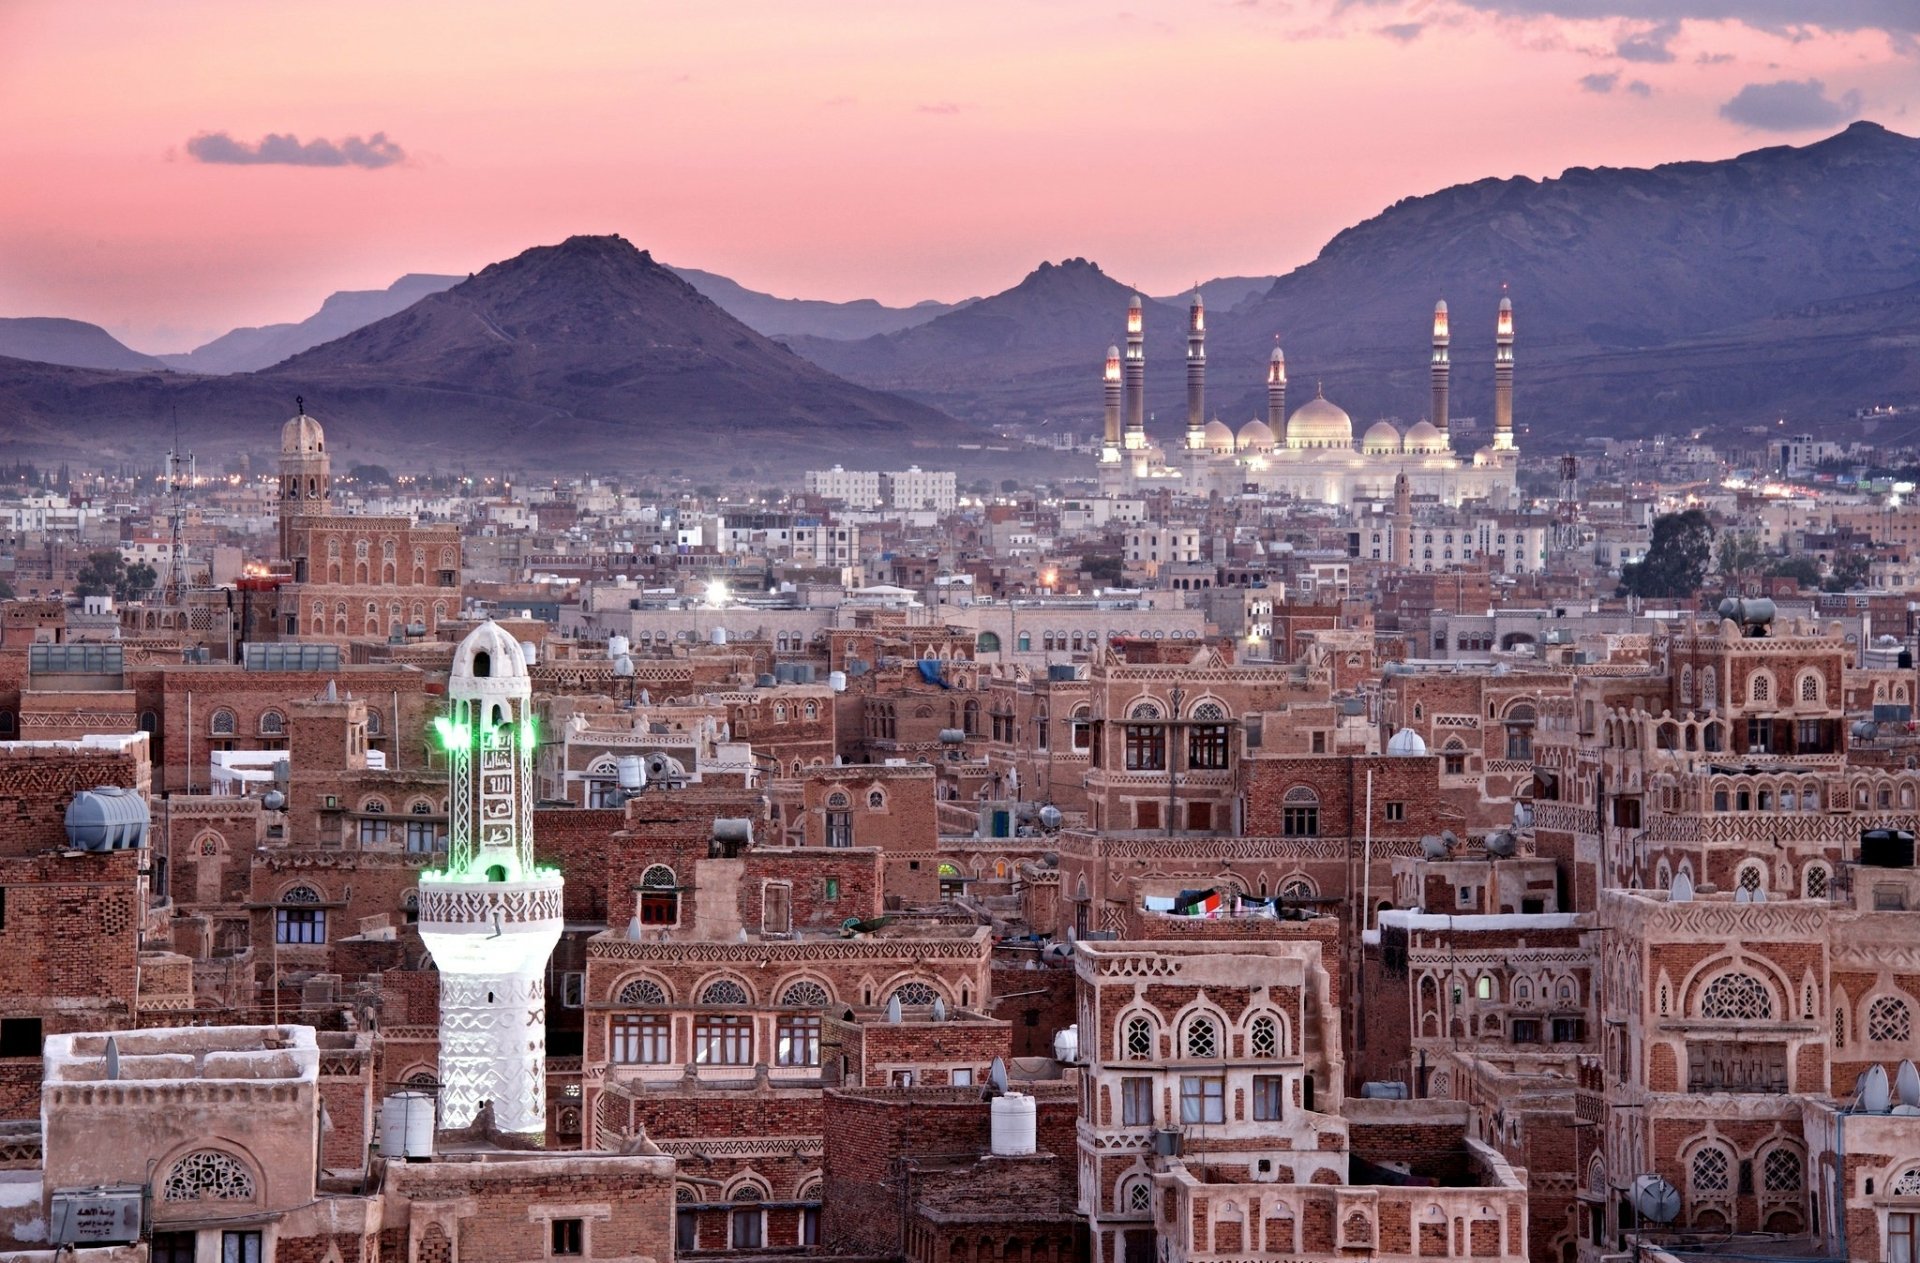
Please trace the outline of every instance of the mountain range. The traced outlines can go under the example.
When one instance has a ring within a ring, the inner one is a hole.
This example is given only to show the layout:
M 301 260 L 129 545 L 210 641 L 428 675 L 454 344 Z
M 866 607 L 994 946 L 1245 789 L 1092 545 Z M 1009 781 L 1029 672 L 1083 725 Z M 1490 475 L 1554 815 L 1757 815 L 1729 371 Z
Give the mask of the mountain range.
M 0 318 L 0 356 L 80 367 L 132 371 L 158 369 L 164 366 L 159 359 L 135 351 L 121 343 L 100 326 L 76 320 L 51 317 Z

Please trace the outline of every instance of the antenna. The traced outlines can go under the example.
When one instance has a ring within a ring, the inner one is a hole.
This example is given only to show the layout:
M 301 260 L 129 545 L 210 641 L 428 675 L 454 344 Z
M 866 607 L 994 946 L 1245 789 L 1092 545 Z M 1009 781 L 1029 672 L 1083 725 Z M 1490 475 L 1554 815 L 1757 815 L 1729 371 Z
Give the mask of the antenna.
M 165 604 L 176 607 L 183 602 L 188 559 L 184 531 L 188 492 L 194 476 L 194 458 L 191 452 L 181 453 L 176 405 L 173 410 L 174 443 L 167 457 L 166 489 L 169 499 L 169 519 L 170 535 L 168 572 L 164 593 Z

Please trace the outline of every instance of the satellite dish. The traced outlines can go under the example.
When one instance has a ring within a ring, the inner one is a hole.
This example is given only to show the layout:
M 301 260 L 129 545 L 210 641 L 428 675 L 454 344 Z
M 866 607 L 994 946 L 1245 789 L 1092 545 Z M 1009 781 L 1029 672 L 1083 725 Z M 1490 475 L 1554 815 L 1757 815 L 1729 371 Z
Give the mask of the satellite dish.
M 1008 1089 L 1008 1079 L 1006 1065 L 1001 1057 L 995 1056 L 989 1066 L 988 1075 L 989 1081 L 996 1091 L 1004 1094 Z
M 1884 1066 L 1875 1063 L 1860 1078 L 1859 1094 L 1862 1107 L 1866 1112 L 1880 1114 L 1888 1113 L 1891 1105 L 1891 1096 L 1888 1078 Z
M 1513 807 L 1512 819 L 1513 828 L 1517 830 L 1527 829 L 1533 827 L 1533 808 L 1525 802 L 1514 802 Z
M 1422 854 L 1425 858 L 1431 860 L 1444 859 L 1448 853 L 1448 847 L 1441 837 L 1434 835 L 1429 835 L 1421 839 Z
M 886 1019 L 889 1024 L 901 1024 L 903 1017 L 902 1004 L 897 994 L 889 999 L 886 1010 Z
M 1767 891 L 1763 888 L 1753 890 L 1751 897 L 1751 902 L 1756 903 L 1763 903 L 1767 902 Z
M 1644 1174 L 1633 1179 L 1630 1191 L 1630 1199 L 1639 1217 L 1643 1220 L 1661 1224 L 1671 1223 L 1680 1211 L 1680 1195 L 1672 1184 L 1658 1175 Z
M 1489 834 L 1485 841 L 1485 848 L 1490 854 L 1500 857 L 1511 857 L 1516 851 L 1516 841 L 1512 833 L 1502 830 Z
M 1673 879 L 1669 894 L 1669 901 L 1674 903 L 1691 902 L 1694 896 L 1694 885 L 1690 875 L 1684 870 Z
M 1897 1069 L 1895 1080 L 1895 1091 L 1902 1106 L 1920 1106 L 1920 1070 L 1911 1059 L 1901 1061 Z
M 1902 1104 L 1894 1106 L 1889 1112 L 1891 1116 L 1914 1117 L 1920 1117 L 1920 1106 Z
M 1743 904 L 1752 902 L 1752 893 L 1744 886 L 1736 890 L 1734 897 L 1734 902 Z
M 110 1081 L 120 1079 L 120 1058 L 117 1040 L 113 1035 L 109 1035 L 105 1041 L 104 1054 L 104 1078 Z M 1912 1065 L 1908 1064 L 1909 1070 Z
M 934 1021 L 946 1021 L 948 1015 L 943 997 L 936 996 L 932 1006 L 931 1014 Z
M 1441 840 L 1450 852 L 1459 844 L 1459 838 L 1452 830 L 1443 830 L 1440 836 Z

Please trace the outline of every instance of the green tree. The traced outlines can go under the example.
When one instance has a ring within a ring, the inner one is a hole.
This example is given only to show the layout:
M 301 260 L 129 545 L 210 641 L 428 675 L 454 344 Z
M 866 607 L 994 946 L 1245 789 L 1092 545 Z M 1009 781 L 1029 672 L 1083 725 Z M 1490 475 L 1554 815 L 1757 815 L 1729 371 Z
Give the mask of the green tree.
M 118 550 L 100 550 L 90 554 L 86 564 L 76 576 L 75 591 L 81 597 L 111 595 L 122 601 L 132 600 L 149 592 L 157 583 L 157 573 L 152 566 L 142 563 L 128 567 Z
M 1814 588 L 1819 586 L 1821 579 L 1821 568 L 1814 558 L 1802 554 L 1789 557 L 1775 562 L 1768 570 L 1770 576 L 1792 578 L 1803 588 Z
M 1643 561 L 1623 566 L 1618 594 L 1649 598 L 1685 598 L 1694 595 L 1700 588 L 1713 555 L 1714 530 L 1704 511 L 1694 508 L 1679 513 L 1662 515 L 1655 519 L 1648 551 Z
M 394 484 L 394 476 L 386 467 L 374 464 L 360 464 L 353 467 L 347 477 L 347 481 L 362 486 L 389 486 Z
M 1121 557 L 1117 554 L 1087 556 L 1082 559 L 1081 569 L 1095 585 L 1117 587 L 1122 581 L 1123 564 Z
M 1728 533 L 1720 538 L 1717 551 L 1719 572 L 1731 575 L 1760 565 L 1765 555 L 1756 536 L 1751 533 Z
M 1867 586 L 1871 572 L 1871 557 L 1865 551 L 1849 551 L 1836 557 L 1827 577 L 1821 586 L 1828 592 L 1847 592 Z

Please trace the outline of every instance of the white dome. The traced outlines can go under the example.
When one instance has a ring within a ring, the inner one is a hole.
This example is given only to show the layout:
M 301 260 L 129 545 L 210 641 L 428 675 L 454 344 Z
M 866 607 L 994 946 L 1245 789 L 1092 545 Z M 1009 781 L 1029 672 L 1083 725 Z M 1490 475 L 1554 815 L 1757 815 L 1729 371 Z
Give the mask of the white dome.
M 1407 727 L 1403 727 L 1388 741 L 1387 754 L 1395 756 L 1414 757 L 1427 755 L 1427 744 L 1418 733 Z
M 1269 451 L 1275 446 L 1275 437 L 1270 427 L 1263 421 L 1255 419 L 1240 427 L 1237 437 L 1238 445 L 1242 450 L 1257 451 Z
M 489 618 L 465 637 L 456 649 L 450 669 L 450 691 L 471 696 L 474 689 L 487 687 L 486 683 L 517 682 L 524 692 L 528 675 L 521 645 L 510 633 Z
M 283 424 L 281 450 L 282 454 L 301 454 L 324 452 L 324 430 L 314 417 L 302 413 Z
M 1430 421 L 1422 420 L 1409 429 L 1405 438 L 1405 450 L 1410 454 L 1444 454 L 1448 449 L 1447 437 L 1440 432 Z
M 1353 447 L 1353 428 L 1350 416 L 1341 408 L 1322 397 L 1316 397 L 1294 412 L 1287 422 L 1286 444 L 1290 448 L 1310 448 Z
M 1397 454 L 1401 449 L 1401 435 L 1389 422 L 1382 420 L 1369 427 L 1362 439 L 1362 449 L 1366 454 L 1383 455 Z
M 1207 424 L 1203 432 L 1204 444 L 1208 450 L 1231 452 L 1236 444 L 1232 430 L 1216 417 Z

